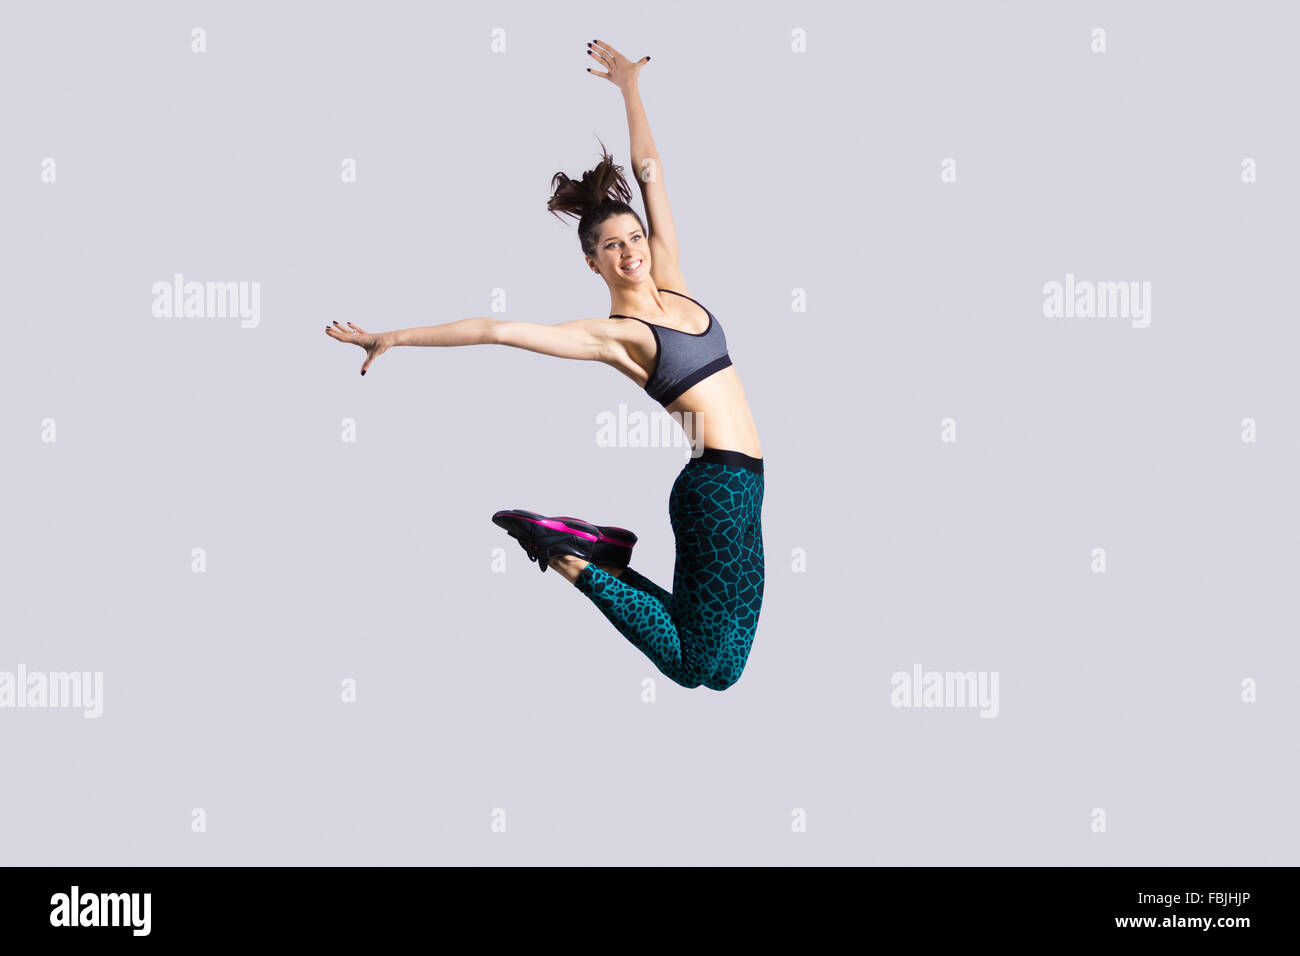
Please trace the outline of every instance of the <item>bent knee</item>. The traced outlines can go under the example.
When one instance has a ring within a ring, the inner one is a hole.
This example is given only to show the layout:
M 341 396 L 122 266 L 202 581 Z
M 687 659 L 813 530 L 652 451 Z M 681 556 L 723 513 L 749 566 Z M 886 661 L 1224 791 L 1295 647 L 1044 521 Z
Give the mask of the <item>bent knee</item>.
M 714 674 L 702 682 L 702 686 L 717 691 L 723 691 L 734 685 L 739 679 L 741 675 L 738 673 L 733 674 Z

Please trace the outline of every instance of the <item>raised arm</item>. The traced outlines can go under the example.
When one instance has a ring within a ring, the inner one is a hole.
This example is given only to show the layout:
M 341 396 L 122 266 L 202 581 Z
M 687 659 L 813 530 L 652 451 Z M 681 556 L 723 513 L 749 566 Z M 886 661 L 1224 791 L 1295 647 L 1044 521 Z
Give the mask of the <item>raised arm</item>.
M 608 44 L 598 40 L 589 45 L 591 55 L 608 69 L 608 73 L 591 72 L 613 82 L 623 93 L 629 130 L 630 154 L 646 212 L 653 264 L 660 264 L 661 258 L 671 260 L 675 272 L 679 261 L 678 240 L 664 183 L 662 161 L 655 146 L 639 92 L 638 81 L 640 69 L 650 58 L 633 63 Z

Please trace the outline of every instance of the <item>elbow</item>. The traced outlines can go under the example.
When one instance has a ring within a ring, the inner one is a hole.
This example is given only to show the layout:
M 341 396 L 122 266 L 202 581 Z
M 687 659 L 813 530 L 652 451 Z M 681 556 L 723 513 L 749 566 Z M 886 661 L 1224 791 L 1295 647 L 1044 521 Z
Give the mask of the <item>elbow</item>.
M 641 149 L 634 149 L 630 155 L 630 159 L 638 179 L 642 183 L 655 180 L 662 181 L 662 162 L 660 156 L 655 148 L 651 147 Z M 647 178 L 642 179 L 643 175 Z
M 482 317 L 481 344 L 504 344 L 503 321 L 494 317 Z

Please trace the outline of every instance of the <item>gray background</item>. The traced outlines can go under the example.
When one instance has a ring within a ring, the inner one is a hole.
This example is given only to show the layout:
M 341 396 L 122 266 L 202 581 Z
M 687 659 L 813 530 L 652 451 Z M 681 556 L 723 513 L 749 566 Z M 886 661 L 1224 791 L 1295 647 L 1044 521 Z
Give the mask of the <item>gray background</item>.
M 1 31 L 0 251 L 4 272 L 2 669 L 103 671 L 105 713 L 0 710 L 0 861 L 17 864 L 451 863 L 1038 864 L 1295 864 L 1297 478 L 1295 9 L 1286 4 L 741 4 L 601 4 L 4 4 Z M 669 586 L 674 552 L 666 505 L 681 449 L 596 447 L 596 414 L 658 407 L 614 370 L 501 347 L 393 350 L 359 377 L 362 351 L 324 336 L 334 318 L 379 331 L 491 314 L 492 289 L 507 290 L 507 318 L 552 323 L 610 312 L 606 287 L 584 267 L 573 227 L 544 213 L 551 175 L 593 166 L 601 139 L 627 164 L 627 126 L 618 90 L 584 72 L 593 36 L 648 64 L 640 83 L 676 217 L 688 289 L 724 322 L 766 455 L 767 592 L 746 675 L 725 694 L 673 686 L 558 574 L 542 575 L 488 517 L 508 506 L 625 525 L 642 535 L 634 567 Z M 889 675 L 912 667 L 1000 672 L 1000 714 L 891 708 Z M 261 327 L 242 330 L 237 319 L 154 319 L 151 286 L 177 272 L 190 279 L 262 282 Z M 1151 281 L 1153 320 L 1044 318 L 1043 283 L 1079 279 Z M 207 29 L 208 53 L 190 53 L 191 27 Z M 339 182 L 343 157 L 357 158 L 359 182 Z M 58 184 L 39 182 L 42 158 L 58 161 Z M 1092 548 L 1106 547 L 1109 572 L 1090 573 Z M 1258 444 L 1240 442 L 1242 418 L 1259 422 Z M 1239 182 L 1245 156 L 1258 161 L 1259 183 Z M 939 443 L 943 418 L 958 421 L 957 444 Z M 1245 677 L 1259 681 L 1259 703 L 1239 701 Z M 193 547 L 207 549 L 208 573 L 189 571 Z M 1107 29 L 1108 53 L 1088 50 L 1096 26 Z M 57 419 L 57 444 L 38 440 L 45 417 Z M 656 703 L 640 701 L 643 678 L 658 677 Z M 791 30 L 807 30 L 808 53 L 791 53 Z M 356 705 L 338 699 L 346 677 L 359 682 Z M 506 547 L 508 572 L 491 573 L 494 547 Z M 1090 832 L 1092 808 L 1107 810 L 1107 832 Z M 207 833 L 190 832 L 193 807 L 207 811 Z M 492 808 L 506 809 L 507 832 L 490 832 Z M 490 53 L 492 29 L 505 29 L 507 53 Z M 807 833 L 790 832 L 793 808 L 807 811 Z M 938 181 L 951 155 L 959 182 Z M 339 441 L 350 416 L 360 441 Z

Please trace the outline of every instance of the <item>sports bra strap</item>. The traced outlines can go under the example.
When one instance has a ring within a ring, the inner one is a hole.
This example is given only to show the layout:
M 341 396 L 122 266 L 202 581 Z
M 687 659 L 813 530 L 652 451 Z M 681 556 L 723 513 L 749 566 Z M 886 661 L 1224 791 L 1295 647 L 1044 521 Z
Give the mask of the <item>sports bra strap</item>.
M 676 292 L 673 290 L 663 289 L 659 289 L 659 291 L 666 292 L 684 297 L 698 305 L 707 312 L 710 311 L 696 300 L 689 296 L 683 293 Z

